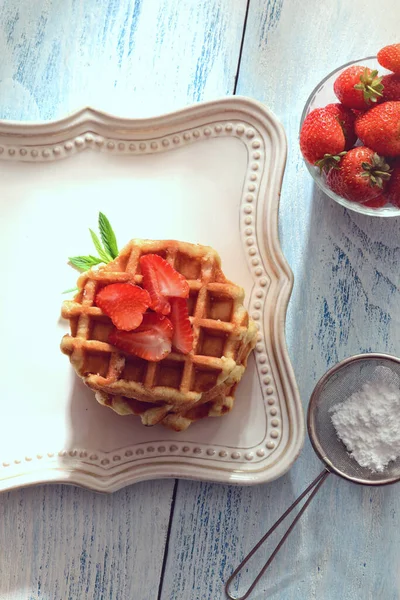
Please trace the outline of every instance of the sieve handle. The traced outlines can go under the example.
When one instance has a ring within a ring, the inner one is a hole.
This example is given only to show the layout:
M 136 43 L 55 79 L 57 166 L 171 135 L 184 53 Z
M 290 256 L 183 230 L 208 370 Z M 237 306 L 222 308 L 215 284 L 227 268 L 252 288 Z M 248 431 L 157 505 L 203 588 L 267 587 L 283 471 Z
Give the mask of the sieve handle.
M 330 473 L 328 470 L 324 469 L 316 478 L 275 523 L 253 548 L 235 570 L 229 578 L 225 586 L 225 593 L 230 600 L 245 600 L 250 594 L 274 559 L 283 544 L 302 515 Z M 285 519 L 299 503 L 309 492 L 311 492 L 308 498 L 296 516 L 265 564 L 244 595 L 237 597 L 231 595 L 229 588 L 232 582 L 250 559 L 269 537 L 273 532 Z

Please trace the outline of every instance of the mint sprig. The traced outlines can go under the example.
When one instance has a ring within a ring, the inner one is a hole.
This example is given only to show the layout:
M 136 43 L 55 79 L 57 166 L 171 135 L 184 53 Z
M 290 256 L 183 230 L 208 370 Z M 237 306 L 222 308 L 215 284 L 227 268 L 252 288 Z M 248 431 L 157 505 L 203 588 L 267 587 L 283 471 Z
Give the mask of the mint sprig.
M 91 255 L 86 256 L 78 256 L 69 258 L 69 262 L 74 266 L 80 270 L 84 271 L 88 270 L 93 266 L 97 265 L 105 261 L 101 259 Z
M 112 259 L 112 258 L 103 248 L 98 237 L 95 232 L 91 229 L 89 229 L 92 239 L 93 242 L 100 258 L 101 258 L 102 262 L 109 263 Z
M 96 233 L 91 228 L 89 231 L 98 256 L 93 255 L 69 257 L 69 262 L 75 267 L 82 272 L 89 270 L 92 267 L 102 263 L 107 264 L 118 256 L 118 248 L 115 234 L 107 217 L 101 212 L 99 213 L 98 224 L 102 244 Z
M 114 259 L 118 256 L 118 248 L 117 244 L 116 237 L 108 219 L 104 214 L 100 212 L 98 221 L 99 229 L 104 248 L 107 253 Z
M 101 240 L 93 230 L 89 229 L 90 234 L 98 256 L 90 255 L 69 257 L 70 264 L 81 272 L 84 272 L 88 270 L 92 267 L 103 263 L 107 264 L 113 260 L 118 256 L 118 247 L 115 234 L 108 219 L 104 214 L 99 212 L 98 224 Z M 72 288 L 63 292 L 65 294 L 78 291 L 78 288 Z

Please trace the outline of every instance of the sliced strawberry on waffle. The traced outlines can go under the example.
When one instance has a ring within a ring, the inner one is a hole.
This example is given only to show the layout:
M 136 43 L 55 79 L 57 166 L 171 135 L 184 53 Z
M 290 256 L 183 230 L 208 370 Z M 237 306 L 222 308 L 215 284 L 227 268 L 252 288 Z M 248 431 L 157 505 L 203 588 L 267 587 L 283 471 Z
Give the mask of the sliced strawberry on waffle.
M 121 330 L 128 331 L 135 329 L 141 324 L 144 313 L 150 305 L 151 300 L 148 292 L 140 287 L 127 283 L 116 283 L 105 286 L 96 296 L 95 303 L 104 313 L 110 317 L 115 327 Z
M 161 256 L 154 254 L 148 254 L 140 257 L 140 265 L 143 277 L 143 287 L 149 292 L 151 300 L 150 308 L 159 313 L 166 315 L 170 314 L 171 308 L 169 297 L 189 298 L 189 286 L 184 276 L 179 273 L 165 260 Z
M 170 298 L 171 310 L 170 318 L 173 328 L 172 346 L 184 354 L 188 354 L 192 350 L 193 344 L 193 332 L 189 318 L 187 300 L 184 298 Z
M 144 314 L 142 324 L 134 330 L 129 332 L 125 331 L 113 330 L 109 336 L 109 342 L 124 352 L 137 356 L 149 361 L 159 361 L 166 357 L 171 351 L 171 344 L 173 333 L 173 328 L 170 321 L 167 317 L 151 312 Z

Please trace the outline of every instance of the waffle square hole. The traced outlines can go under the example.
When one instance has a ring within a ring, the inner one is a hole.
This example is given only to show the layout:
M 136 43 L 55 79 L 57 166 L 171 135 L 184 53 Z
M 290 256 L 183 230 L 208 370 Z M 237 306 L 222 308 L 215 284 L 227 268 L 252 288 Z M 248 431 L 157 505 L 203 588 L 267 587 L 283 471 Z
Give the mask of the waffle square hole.
M 188 308 L 189 316 L 193 316 L 196 308 L 196 304 L 198 296 L 198 292 L 196 291 L 191 291 L 189 295 L 188 302 Z
M 158 363 L 156 375 L 156 381 L 155 386 L 161 386 L 170 387 L 179 389 L 183 375 L 183 371 L 185 363 L 180 361 L 175 361 L 166 359 Z
M 175 261 L 174 268 L 185 277 L 190 280 L 195 280 L 200 278 L 201 268 L 201 261 L 198 259 L 194 259 L 186 254 L 184 253 L 178 252 L 176 256 Z
M 205 367 L 195 366 L 193 373 L 193 378 L 192 382 L 191 389 L 196 392 L 205 392 L 211 389 L 217 385 L 217 381 L 221 371 Z
M 137 357 L 126 357 L 125 361 L 125 365 L 124 369 L 122 373 L 122 379 L 129 381 L 133 381 L 139 383 L 143 383 L 146 375 L 147 362 Z
M 226 322 L 230 322 L 232 318 L 233 306 L 233 300 L 231 297 L 223 295 L 218 295 L 214 293 L 208 292 L 207 298 L 206 309 L 206 318 L 223 321 Z
M 206 328 L 201 328 L 200 331 L 198 342 L 196 350 L 196 354 L 205 356 L 220 357 L 224 355 L 224 349 L 227 337 L 226 333 L 221 332 Z
M 95 340 L 103 342 L 108 343 L 108 339 L 109 335 L 113 328 L 111 321 L 107 318 L 92 318 L 90 326 L 89 339 L 91 340 Z
M 85 375 L 94 374 L 99 375 L 103 377 L 107 376 L 111 354 L 107 352 L 87 352 L 85 356 L 85 360 L 84 364 L 83 373 Z

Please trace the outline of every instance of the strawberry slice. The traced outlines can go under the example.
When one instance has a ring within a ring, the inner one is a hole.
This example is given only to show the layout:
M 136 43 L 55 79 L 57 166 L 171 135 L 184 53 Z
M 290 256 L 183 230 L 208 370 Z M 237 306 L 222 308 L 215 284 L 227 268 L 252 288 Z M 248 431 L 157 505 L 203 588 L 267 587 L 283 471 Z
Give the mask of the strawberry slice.
M 134 331 L 125 331 L 113 330 L 109 336 L 109 342 L 126 353 L 135 355 L 149 361 L 159 361 L 166 357 L 171 351 L 171 343 L 173 332 L 173 328 L 170 321 L 167 317 L 154 313 L 149 312 L 144 314 L 142 324 Z
M 105 314 L 109 316 L 117 329 L 128 331 L 135 329 L 141 324 L 143 318 L 143 314 L 150 305 L 151 301 L 149 294 L 146 290 L 129 283 L 116 283 L 105 286 L 96 296 L 95 303 Z
M 187 298 L 189 295 L 189 286 L 185 278 L 172 267 L 168 262 L 158 255 L 152 254 L 148 254 L 140 257 L 140 264 L 143 276 L 143 287 L 149 292 L 151 300 L 151 308 L 157 312 L 166 315 L 170 313 L 171 307 L 167 297 L 174 297 Z
M 184 354 L 188 354 L 192 350 L 193 344 L 193 332 L 189 318 L 187 300 L 183 298 L 170 298 L 171 308 L 171 312 L 170 316 L 173 327 L 173 331 L 172 344 L 176 349 Z

